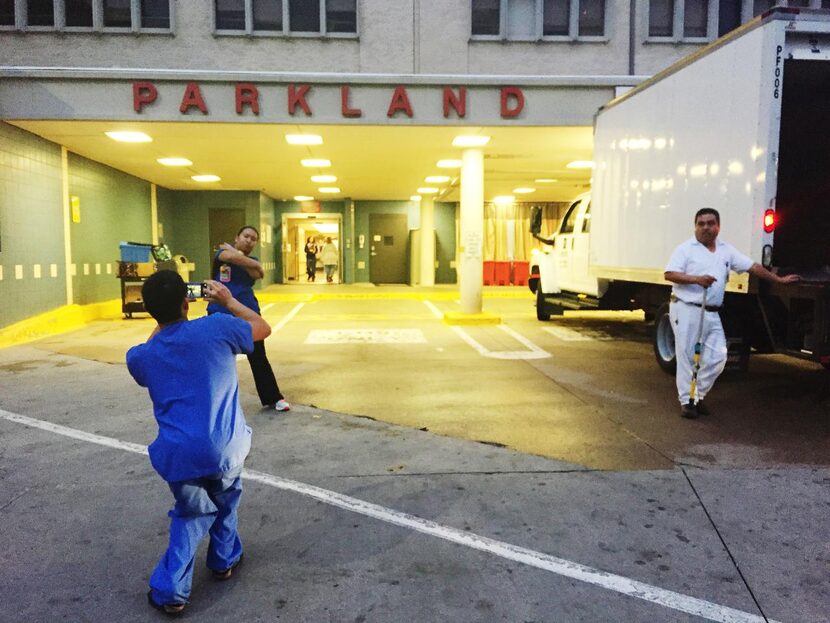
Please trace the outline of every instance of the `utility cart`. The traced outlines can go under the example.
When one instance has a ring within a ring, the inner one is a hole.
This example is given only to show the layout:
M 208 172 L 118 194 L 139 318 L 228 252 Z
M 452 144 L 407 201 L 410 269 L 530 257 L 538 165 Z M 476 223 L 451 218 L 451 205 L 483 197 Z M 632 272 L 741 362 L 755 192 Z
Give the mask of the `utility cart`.
M 133 313 L 139 313 L 146 312 L 141 292 L 144 281 L 158 270 L 171 270 L 178 271 L 177 262 L 173 260 L 170 251 L 166 245 L 155 245 L 143 243 L 127 242 L 120 242 L 120 260 L 118 264 L 117 276 L 120 280 L 121 290 L 122 312 L 126 318 L 132 318 Z

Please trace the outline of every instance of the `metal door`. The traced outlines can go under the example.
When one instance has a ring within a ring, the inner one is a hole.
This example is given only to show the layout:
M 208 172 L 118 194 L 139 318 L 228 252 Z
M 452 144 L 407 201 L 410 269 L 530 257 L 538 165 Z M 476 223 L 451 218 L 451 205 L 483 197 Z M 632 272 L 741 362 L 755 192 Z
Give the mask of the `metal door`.
M 245 211 L 242 209 L 212 209 L 208 211 L 209 227 L 210 257 L 212 266 L 214 254 L 219 245 L 223 243 L 233 244 L 238 231 L 245 225 Z
M 407 253 L 408 235 L 407 216 L 403 214 L 370 214 L 369 221 L 370 282 L 375 283 L 407 283 Z

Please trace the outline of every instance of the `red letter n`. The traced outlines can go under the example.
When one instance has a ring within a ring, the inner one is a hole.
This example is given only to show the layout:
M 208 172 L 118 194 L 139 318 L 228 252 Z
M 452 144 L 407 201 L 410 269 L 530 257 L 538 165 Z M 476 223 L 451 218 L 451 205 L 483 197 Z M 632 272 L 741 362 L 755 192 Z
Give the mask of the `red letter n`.
M 312 114 L 311 110 L 304 98 L 310 89 L 310 85 L 301 85 L 297 90 L 294 84 L 288 84 L 288 112 L 290 115 L 294 115 L 298 105 L 302 108 L 303 112 L 308 116 Z
M 459 118 L 464 118 L 466 114 L 466 87 L 459 87 L 459 92 L 457 97 L 451 87 L 444 87 L 443 92 L 443 114 L 445 118 L 448 118 L 450 113 L 450 106 L 454 109 Z
M 134 82 L 132 86 L 133 88 L 133 103 L 135 112 L 141 113 L 144 105 L 153 103 L 157 99 L 158 93 L 156 87 L 150 82 Z
M 255 115 L 259 115 L 258 92 L 256 85 L 249 83 L 240 83 L 236 85 L 235 91 L 236 113 L 238 114 L 242 114 L 244 104 L 245 105 L 249 105 L 252 111 Z

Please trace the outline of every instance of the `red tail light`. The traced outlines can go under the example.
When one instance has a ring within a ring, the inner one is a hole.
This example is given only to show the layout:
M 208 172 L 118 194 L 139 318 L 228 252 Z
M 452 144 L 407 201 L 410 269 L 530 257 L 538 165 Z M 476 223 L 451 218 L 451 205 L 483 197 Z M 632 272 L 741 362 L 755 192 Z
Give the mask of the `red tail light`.
M 769 209 L 764 213 L 763 222 L 763 228 L 765 233 L 771 233 L 775 230 L 776 220 L 775 210 Z

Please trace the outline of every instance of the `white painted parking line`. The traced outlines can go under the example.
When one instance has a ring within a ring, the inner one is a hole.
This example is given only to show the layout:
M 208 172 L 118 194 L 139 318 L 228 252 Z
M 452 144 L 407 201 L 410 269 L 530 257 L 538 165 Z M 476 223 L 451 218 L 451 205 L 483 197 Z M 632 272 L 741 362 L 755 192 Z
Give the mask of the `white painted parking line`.
M 299 303 L 278 323 L 272 327 L 272 335 L 277 332 L 285 326 L 300 310 L 306 303 Z
M 538 359 L 551 357 L 551 354 L 536 345 L 532 342 L 509 327 L 501 324 L 497 327 L 512 337 L 527 348 L 529 350 L 507 351 L 491 351 L 477 341 L 462 328 L 458 326 L 450 326 L 450 329 L 475 350 L 484 357 L 508 360 L 519 360 Z M 443 314 L 434 304 L 429 301 L 423 300 L 424 303 L 437 318 L 443 319 Z
M 543 327 L 543 330 L 564 341 L 612 341 L 614 337 L 592 331 L 588 334 L 582 333 L 576 330 L 565 327 L 558 326 L 556 327 Z
M 347 344 L 351 343 L 372 344 L 416 344 L 427 343 L 427 340 L 420 329 L 338 329 L 336 330 L 312 330 L 306 339 L 304 344 Z
M 779 623 L 764 617 L 654 586 L 625 577 L 595 569 L 578 563 L 447 526 L 425 519 L 304 483 L 290 480 L 262 472 L 247 469 L 243 471 L 243 478 L 283 490 L 292 491 L 331 505 L 500 557 L 685 613 L 722 623 Z M 147 447 L 90 433 L 17 414 L 0 409 L 0 418 L 34 428 L 108 447 L 147 455 Z

